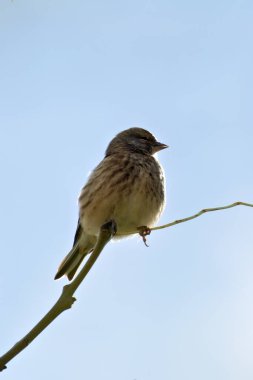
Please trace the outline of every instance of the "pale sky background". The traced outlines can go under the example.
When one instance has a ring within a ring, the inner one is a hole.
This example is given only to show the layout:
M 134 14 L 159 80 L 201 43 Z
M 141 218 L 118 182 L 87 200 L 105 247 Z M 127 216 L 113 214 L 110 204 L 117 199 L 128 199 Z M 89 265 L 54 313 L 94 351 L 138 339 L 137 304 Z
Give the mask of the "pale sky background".
M 253 203 L 252 149 L 253 131 L 253 72 L 253 1 L 203 1 L 198 0 L 63 1 L 1 0 L 0 7 L 0 225 L 1 241 L 0 290 L 0 349 L 2 354 L 18 340 L 44 315 L 57 299 L 66 280 L 53 281 L 58 264 L 71 247 L 77 220 L 77 196 L 88 174 L 103 157 L 107 144 L 119 131 L 134 126 L 147 128 L 171 148 L 158 154 L 167 175 L 167 206 L 160 223 L 191 215 L 203 208 L 223 205 L 239 200 Z M 150 247 L 146 248 L 138 237 L 108 245 L 76 294 L 78 299 L 73 308 L 62 315 L 22 353 L 8 364 L 8 369 L 0 375 L 3 380 L 53 379 L 104 380 L 253 380 L 253 233 L 253 208 L 240 207 L 211 214 L 173 228 L 155 232 L 148 238 Z

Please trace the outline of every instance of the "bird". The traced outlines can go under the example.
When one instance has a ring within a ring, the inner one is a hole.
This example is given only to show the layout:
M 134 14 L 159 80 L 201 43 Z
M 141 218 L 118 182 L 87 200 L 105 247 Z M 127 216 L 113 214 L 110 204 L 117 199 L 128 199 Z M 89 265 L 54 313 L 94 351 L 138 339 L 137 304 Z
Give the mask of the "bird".
M 165 177 L 163 169 L 155 154 L 169 146 L 158 141 L 151 132 L 142 128 L 134 127 L 122 131 L 113 138 L 107 147 L 104 158 L 91 173 L 86 184 L 82 189 L 79 198 L 79 218 L 72 248 L 61 263 L 55 276 L 57 280 L 65 274 L 70 282 L 87 254 L 92 252 L 96 244 L 101 226 L 110 220 L 114 221 L 116 225 L 116 232 L 113 239 L 121 238 L 139 230 L 145 242 L 145 235 L 158 220 L 165 206 Z

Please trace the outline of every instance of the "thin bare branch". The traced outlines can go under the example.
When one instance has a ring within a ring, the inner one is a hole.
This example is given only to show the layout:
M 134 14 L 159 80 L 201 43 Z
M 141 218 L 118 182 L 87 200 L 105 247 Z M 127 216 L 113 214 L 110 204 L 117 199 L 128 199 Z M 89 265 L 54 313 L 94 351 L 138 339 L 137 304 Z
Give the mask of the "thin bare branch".
M 178 224 L 181 223 L 194 219 L 206 213 L 211 212 L 227 209 L 235 207 L 240 205 L 242 206 L 253 207 L 253 204 L 243 202 L 237 201 L 239 202 L 235 202 L 226 206 L 225 206 L 210 208 L 203 209 L 197 213 L 193 215 L 182 219 L 176 220 L 170 223 L 152 228 L 150 229 L 153 230 L 157 230 L 167 228 Z
M 152 231 L 168 228 L 173 226 L 196 218 L 206 213 L 216 211 L 232 208 L 238 206 L 242 206 L 253 207 L 253 204 L 239 201 L 233 203 L 226 206 L 217 207 L 211 208 L 207 208 L 203 209 L 197 213 L 185 218 L 176 220 L 167 224 L 166 224 L 159 226 L 150 228 L 149 230 Z M 127 235 L 129 235 L 139 233 L 139 229 L 137 227 L 137 229 L 127 233 Z

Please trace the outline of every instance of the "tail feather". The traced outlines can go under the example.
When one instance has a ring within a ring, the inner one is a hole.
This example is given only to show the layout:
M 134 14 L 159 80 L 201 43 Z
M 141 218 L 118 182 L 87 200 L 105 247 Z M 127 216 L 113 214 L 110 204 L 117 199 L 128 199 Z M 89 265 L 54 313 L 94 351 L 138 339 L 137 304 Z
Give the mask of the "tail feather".
M 89 252 L 85 251 L 82 250 L 82 253 L 79 247 L 79 245 L 77 242 L 71 250 L 63 260 L 60 265 L 54 279 L 58 279 L 61 277 L 66 274 L 70 281 L 73 277 L 79 266 L 84 258 Z
M 90 253 L 93 249 L 95 245 L 97 237 L 92 235 L 91 236 L 84 233 L 79 219 L 78 223 L 74 241 L 73 247 L 69 253 L 65 257 L 61 263 L 56 274 L 54 279 L 58 279 L 64 275 L 66 275 L 70 281 L 73 278 L 78 268 L 86 255 Z
M 80 265 L 86 255 L 82 255 L 81 257 L 80 255 L 78 262 L 76 259 L 75 266 L 72 266 L 66 273 L 68 280 L 71 281 Z

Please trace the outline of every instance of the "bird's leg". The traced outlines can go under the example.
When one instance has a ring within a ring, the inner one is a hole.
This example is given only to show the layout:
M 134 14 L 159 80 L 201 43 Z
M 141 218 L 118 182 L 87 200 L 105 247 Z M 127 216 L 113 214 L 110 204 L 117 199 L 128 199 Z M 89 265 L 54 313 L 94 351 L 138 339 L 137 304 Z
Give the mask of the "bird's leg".
M 111 238 L 116 234 L 117 230 L 117 225 L 114 219 L 112 219 L 108 221 L 101 226 L 101 230 L 106 231 L 111 233 Z
M 151 231 L 151 229 L 149 227 L 145 226 L 139 226 L 141 227 L 137 227 L 138 232 L 139 230 L 139 235 L 142 237 L 144 244 L 148 247 L 146 236 L 149 235 L 150 235 Z

